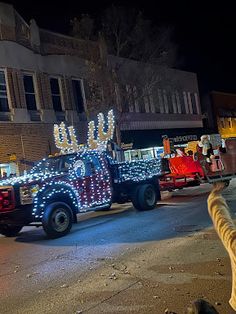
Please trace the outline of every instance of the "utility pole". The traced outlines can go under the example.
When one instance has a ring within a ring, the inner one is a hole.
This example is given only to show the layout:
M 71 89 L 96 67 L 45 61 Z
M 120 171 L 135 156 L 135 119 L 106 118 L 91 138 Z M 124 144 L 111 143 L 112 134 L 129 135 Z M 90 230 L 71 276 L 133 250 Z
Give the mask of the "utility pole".
M 26 157 L 25 155 L 25 151 L 24 146 L 23 139 L 22 135 L 20 135 L 22 150 L 23 157 L 24 161 Z M 24 171 L 26 171 L 26 166 L 24 162 Z

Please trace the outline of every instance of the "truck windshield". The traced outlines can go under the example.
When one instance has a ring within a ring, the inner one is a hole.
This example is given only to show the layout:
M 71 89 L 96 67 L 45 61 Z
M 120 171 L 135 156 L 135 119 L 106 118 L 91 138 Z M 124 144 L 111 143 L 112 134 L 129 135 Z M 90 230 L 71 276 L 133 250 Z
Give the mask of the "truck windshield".
M 55 172 L 59 172 L 66 171 L 67 172 L 70 166 L 71 157 L 68 158 L 68 156 L 62 157 L 61 156 L 57 158 L 49 158 L 45 160 L 40 161 L 39 163 L 32 168 L 31 173 L 42 173 Z
M 55 172 L 59 171 L 60 159 L 58 158 L 50 158 L 52 159 L 48 159 L 40 161 L 36 166 L 35 165 L 31 171 L 31 173 L 42 173 L 51 172 Z

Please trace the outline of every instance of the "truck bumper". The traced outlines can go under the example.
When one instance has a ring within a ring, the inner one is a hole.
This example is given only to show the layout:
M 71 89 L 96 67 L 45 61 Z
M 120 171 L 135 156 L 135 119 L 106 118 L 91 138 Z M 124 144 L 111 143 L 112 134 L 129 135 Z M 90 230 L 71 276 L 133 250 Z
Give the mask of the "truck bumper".
M 4 224 L 19 225 L 25 226 L 34 221 L 34 217 L 32 215 L 32 208 L 30 207 L 18 208 L 11 211 L 5 212 L 1 212 L 0 215 L 0 225 Z

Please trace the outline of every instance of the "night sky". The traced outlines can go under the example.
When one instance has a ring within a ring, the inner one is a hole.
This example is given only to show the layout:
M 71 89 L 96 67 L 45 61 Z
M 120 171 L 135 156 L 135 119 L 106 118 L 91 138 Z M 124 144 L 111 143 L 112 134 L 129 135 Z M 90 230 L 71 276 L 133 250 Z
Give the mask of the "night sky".
M 88 0 L 82 1 L 42 1 L 17 0 L 15 1 L 4 1 L 13 4 L 16 9 L 24 18 L 28 22 L 31 18 L 35 18 L 39 26 L 50 30 L 64 33 L 68 33 L 69 29 L 69 19 L 82 13 L 88 13 L 92 15 L 96 15 L 112 3 L 141 9 L 146 17 L 152 20 L 155 24 L 159 25 L 164 24 L 173 26 L 175 31 L 174 36 L 174 40 L 178 46 L 179 68 L 184 70 L 196 72 L 198 76 L 200 91 L 203 96 L 207 91 L 215 90 L 236 93 L 236 47 L 235 43 L 236 39 L 236 24 L 235 11 L 232 5 L 227 3 L 227 1 L 220 1 L 221 4 L 217 4 L 216 1 L 206 1 L 207 5 L 199 1 L 157 0 L 153 2 L 147 0 L 145 1 L 107 1 L 103 0 L 97 1 Z

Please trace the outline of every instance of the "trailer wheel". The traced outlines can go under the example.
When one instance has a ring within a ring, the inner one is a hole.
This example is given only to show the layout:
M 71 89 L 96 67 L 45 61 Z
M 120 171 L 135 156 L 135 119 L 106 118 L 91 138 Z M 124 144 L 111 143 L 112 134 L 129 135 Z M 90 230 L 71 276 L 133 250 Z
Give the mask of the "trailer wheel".
M 10 225 L 4 224 L 6 225 L 0 225 L 0 234 L 1 234 L 7 237 L 13 237 L 17 236 L 19 232 L 20 232 L 23 227 L 24 226 Z
M 132 198 L 132 202 L 134 207 L 138 210 L 142 211 L 146 210 L 150 210 L 154 208 L 155 208 L 157 200 L 157 194 L 153 185 L 149 184 L 145 184 L 137 187 Z
M 66 203 L 60 202 L 54 202 L 56 203 L 52 203 L 47 206 L 43 216 L 42 221 L 43 228 L 45 232 L 49 238 L 56 238 L 61 237 L 69 233 L 72 226 L 73 218 L 73 214 L 71 209 Z

